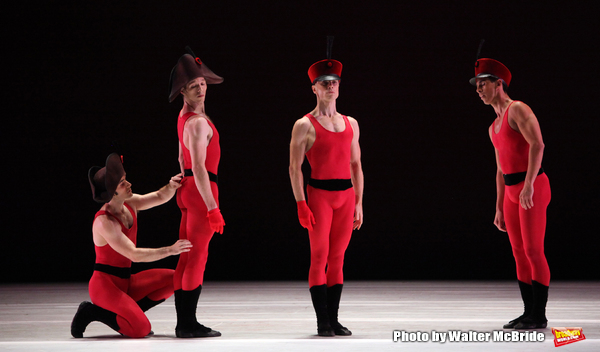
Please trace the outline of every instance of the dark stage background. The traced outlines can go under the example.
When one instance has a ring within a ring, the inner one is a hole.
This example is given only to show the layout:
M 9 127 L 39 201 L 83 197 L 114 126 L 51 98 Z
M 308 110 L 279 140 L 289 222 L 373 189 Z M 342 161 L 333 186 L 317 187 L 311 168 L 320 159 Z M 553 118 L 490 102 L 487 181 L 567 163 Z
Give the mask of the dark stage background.
M 182 102 L 167 103 L 168 73 L 189 44 L 211 69 L 226 79 L 223 84 L 209 86 L 206 106 L 221 135 L 220 204 L 227 224 L 223 235 L 216 235 L 211 243 L 206 280 L 306 280 L 309 263 L 309 245 L 306 231 L 299 225 L 288 175 L 288 149 L 293 122 L 316 106 L 306 71 L 312 62 L 325 58 L 325 35 L 335 35 L 333 57 L 345 64 L 337 110 L 359 120 L 365 183 L 363 228 L 354 234 L 346 255 L 345 279 L 443 280 L 466 279 L 515 279 L 514 264 L 507 236 L 494 228 L 495 160 L 487 129 L 495 117 L 493 108 L 483 105 L 470 84 L 479 39 L 486 38 L 481 57 L 493 57 L 505 63 L 514 73 L 509 95 L 530 105 L 540 121 L 546 145 L 543 165 L 551 181 L 553 199 L 548 210 L 546 251 L 554 279 L 600 279 L 597 256 L 599 196 L 598 175 L 598 26 L 592 10 L 575 1 L 564 7 L 548 2 L 521 2 L 517 8 L 506 2 L 346 2 L 96 1 L 87 2 L 25 2 L 5 11 L 4 99 L 2 216 L 4 227 L 0 257 L 2 282 L 84 281 L 89 278 L 94 260 L 91 224 L 99 205 L 92 201 L 86 171 L 93 165 L 101 165 L 117 143 L 136 194 L 156 190 L 178 172 L 176 118 Z M 165 205 L 139 214 L 139 246 L 155 247 L 173 244 L 177 237 L 180 213 L 174 199 Z M 137 269 L 153 266 L 174 267 L 178 258 L 172 257 L 150 265 L 136 265 Z

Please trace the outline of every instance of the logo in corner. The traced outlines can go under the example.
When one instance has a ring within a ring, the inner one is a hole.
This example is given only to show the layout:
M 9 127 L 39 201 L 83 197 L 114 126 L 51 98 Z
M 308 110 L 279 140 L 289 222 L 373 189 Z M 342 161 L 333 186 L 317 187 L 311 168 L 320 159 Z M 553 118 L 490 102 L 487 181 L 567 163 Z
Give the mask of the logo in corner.
M 557 328 L 552 328 L 552 332 L 555 337 L 554 341 L 555 347 L 557 347 L 584 340 L 586 339 L 581 327 L 555 327 Z

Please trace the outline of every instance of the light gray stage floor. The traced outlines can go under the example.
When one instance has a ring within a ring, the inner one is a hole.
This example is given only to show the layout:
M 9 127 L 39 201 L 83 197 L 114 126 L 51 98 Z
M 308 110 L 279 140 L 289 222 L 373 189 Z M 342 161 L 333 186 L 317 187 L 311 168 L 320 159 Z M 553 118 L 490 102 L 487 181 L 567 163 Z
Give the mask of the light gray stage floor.
M 444 281 L 404 282 L 398 281 L 358 282 L 354 281 L 345 283 L 340 312 L 340 321 L 354 332 L 353 337 L 316 337 L 316 321 L 306 282 L 206 282 L 197 308 L 200 322 L 222 332 L 222 337 L 206 339 L 178 339 L 174 337 L 175 317 L 173 298 L 147 312 L 155 335 L 141 339 L 124 338 L 100 323 L 92 323 L 85 332 L 83 340 L 70 337 L 70 324 L 79 302 L 89 299 L 86 284 L 34 284 L 0 285 L 0 351 L 100 351 L 104 352 L 195 351 L 426 351 L 600 351 L 600 282 L 552 282 L 547 312 L 549 328 L 540 330 L 545 336 L 544 342 L 393 342 L 393 330 L 424 333 L 460 331 L 494 332 L 509 320 L 521 314 L 522 306 L 516 282 L 466 282 Z M 582 327 L 586 340 L 555 348 L 551 327 Z

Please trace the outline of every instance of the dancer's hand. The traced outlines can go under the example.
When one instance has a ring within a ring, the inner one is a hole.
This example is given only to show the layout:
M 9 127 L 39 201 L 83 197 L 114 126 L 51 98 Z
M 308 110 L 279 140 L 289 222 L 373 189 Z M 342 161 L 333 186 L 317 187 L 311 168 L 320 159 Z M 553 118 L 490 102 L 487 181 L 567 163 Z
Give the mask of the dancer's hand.
M 221 234 L 223 233 L 223 229 L 225 225 L 224 219 L 221 213 L 219 208 L 215 208 L 211 210 L 208 213 L 207 218 L 208 216 L 210 226 L 213 231 L 218 233 Z
M 174 244 L 170 247 L 171 256 L 172 255 L 177 255 L 183 252 L 189 252 L 191 248 L 192 247 L 193 247 L 192 243 L 188 240 L 184 239 L 180 239 Z
M 495 216 L 494 223 L 500 231 L 506 232 L 506 228 L 504 218 L 503 212 L 501 211 L 497 211 Z
M 522 207 L 527 210 L 532 208 L 534 206 L 532 197 L 533 199 L 534 190 L 533 185 L 529 185 L 525 184 L 519 196 L 519 201 Z
M 363 212 L 362 205 L 358 203 L 355 207 L 354 217 L 353 230 L 359 230 L 361 227 L 363 223 Z
M 299 220 L 301 225 L 305 228 L 306 228 L 310 231 L 312 231 L 315 224 L 315 220 L 314 216 L 312 212 L 304 200 L 301 201 L 297 201 L 298 215 Z
M 181 187 L 181 182 L 183 174 L 181 173 L 178 174 L 172 177 L 171 178 L 168 185 L 169 185 L 170 188 L 175 190 Z

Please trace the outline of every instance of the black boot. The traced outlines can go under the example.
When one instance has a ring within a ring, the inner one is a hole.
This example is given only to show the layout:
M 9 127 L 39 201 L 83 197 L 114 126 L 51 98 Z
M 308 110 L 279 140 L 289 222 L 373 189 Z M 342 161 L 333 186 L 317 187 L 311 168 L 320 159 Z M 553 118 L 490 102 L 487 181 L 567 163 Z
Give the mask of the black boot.
M 330 324 L 336 335 L 343 336 L 349 336 L 353 333 L 348 329 L 340 324 L 338 320 L 338 316 L 339 304 L 341 297 L 343 286 L 342 284 L 337 284 L 327 288 L 327 308 Z
M 331 326 L 327 310 L 327 285 L 325 284 L 323 285 L 310 287 L 309 291 L 310 291 L 312 302 L 316 313 L 317 319 L 317 331 L 319 336 L 335 336 L 335 333 Z
M 179 290 L 175 291 L 175 302 L 177 318 L 177 325 L 175 331 L 177 337 L 182 338 L 209 337 L 216 337 L 221 336 L 221 333 L 203 325 L 197 322 L 196 315 L 196 310 L 198 301 L 202 288 L 201 284 L 199 287 L 191 291 Z
M 548 291 L 549 287 L 541 284 L 535 281 L 532 281 L 533 295 L 533 306 L 531 314 L 520 321 L 515 327 L 515 329 L 530 329 L 547 328 L 547 319 L 545 314 L 545 310 L 548 298 Z
M 71 333 L 74 338 L 82 338 L 86 328 L 92 321 L 98 321 L 103 323 L 118 332 L 120 328 L 117 323 L 116 318 L 116 313 L 114 313 L 91 303 L 92 302 L 84 301 L 80 303 L 80 304 L 71 324 Z
M 518 280 L 519 287 L 521 294 L 522 299 L 524 303 L 524 313 L 520 316 L 512 320 L 508 323 L 502 327 L 506 329 L 511 329 L 515 327 L 521 320 L 530 315 L 532 310 L 533 304 L 533 290 L 532 285 L 523 282 Z

